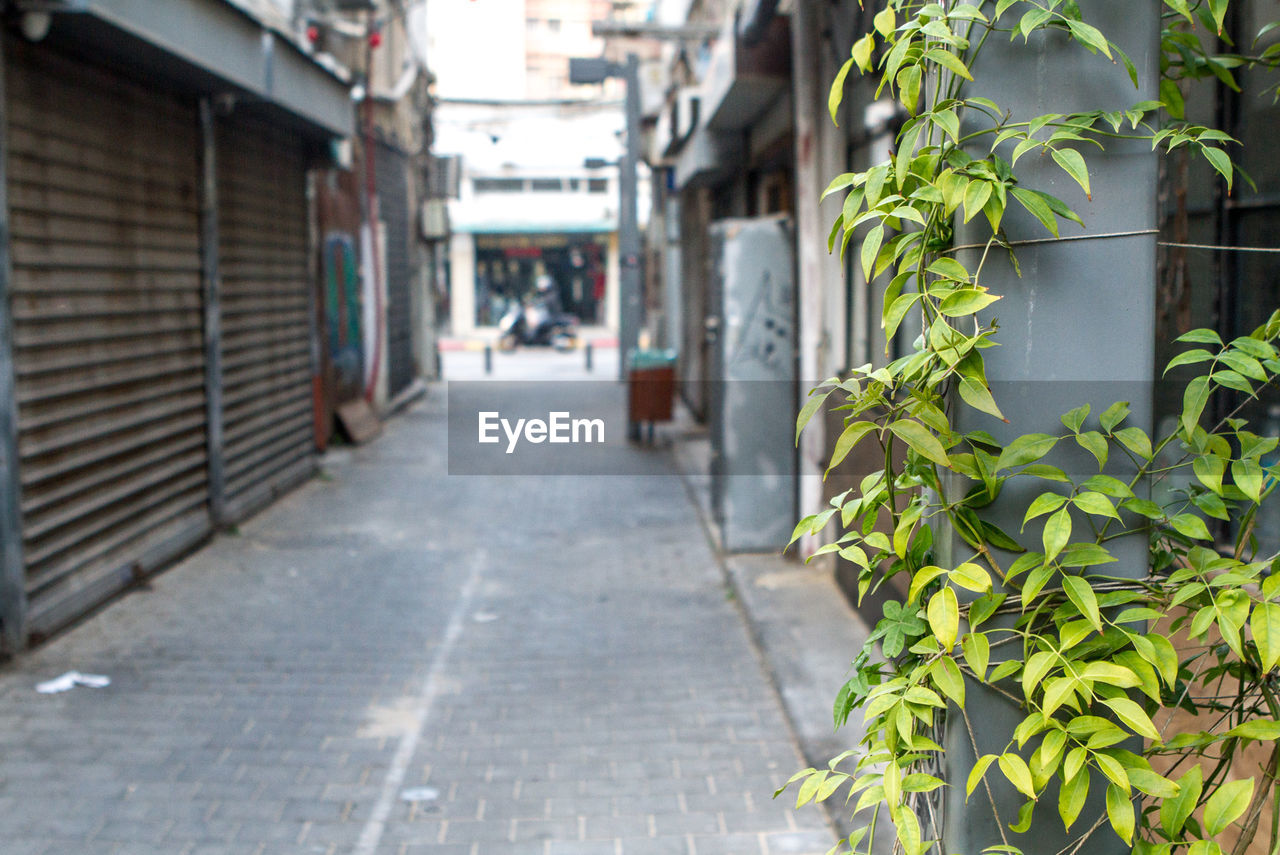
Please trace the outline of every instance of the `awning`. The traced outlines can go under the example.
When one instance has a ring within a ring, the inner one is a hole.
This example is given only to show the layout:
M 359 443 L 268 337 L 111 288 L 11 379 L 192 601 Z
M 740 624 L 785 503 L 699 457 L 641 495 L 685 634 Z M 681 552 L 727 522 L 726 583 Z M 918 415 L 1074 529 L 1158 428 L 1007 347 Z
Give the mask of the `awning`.
M 354 132 L 354 112 L 347 84 L 302 52 L 299 48 L 236 7 L 222 0 L 56 0 L 31 6 L 54 14 L 48 38 L 96 58 L 155 74 L 209 95 L 231 94 L 281 110 L 323 134 L 344 137 Z

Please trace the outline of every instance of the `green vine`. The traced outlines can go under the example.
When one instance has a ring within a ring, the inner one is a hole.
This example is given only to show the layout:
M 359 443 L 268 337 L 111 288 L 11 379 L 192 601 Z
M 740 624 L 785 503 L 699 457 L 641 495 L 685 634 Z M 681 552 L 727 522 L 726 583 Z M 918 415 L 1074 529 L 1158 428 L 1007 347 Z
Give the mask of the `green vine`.
M 1044 820 L 1045 794 L 1056 792 L 1056 821 L 1077 837 L 1063 853 L 1080 853 L 1104 826 L 1142 855 L 1222 855 L 1229 836 L 1235 854 L 1250 846 L 1265 811 L 1273 817 L 1266 853 L 1279 853 L 1280 586 L 1275 555 L 1260 554 L 1253 521 L 1280 474 L 1262 462 L 1279 440 L 1257 435 L 1234 413 L 1210 425 L 1205 406 L 1220 388 L 1251 402 L 1280 372 L 1280 312 L 1249 335 L 1225 343 L 1211 330 L 1196 330 L 1178 339 L 1191 346 L 1168 366 L 1194 366 L 1175 431 L 1156 439 L 1130 420 L 1125 401 L 1094 413 L 1087 404 L 1061 416 L 1062 430 L 998 442 L 989 432 L 956 428 L 956 408 L 967 407 L 1003 420 L 981 354 L 997 341 L 985 310 L 1001 298 L 983 284 L 984 269 L 995 254 L 1017 248 L 1001 227 L 1007 210 L 1017 204 L 1057 239 L 1062 222 L 1084 223 L 1062 200 L 1021 182 L 1015 168 L 1029 154 L 1047 158 L 1091 195 L 1085 150 L 1135 138 L 1167 151 L 1183 148 L 1203 156 L 1230 187 L 1238 172 L 1224 148 L 1234 142 L 1225 133 L 1186 121 L 1181 81 L 1214 76 L 1233 88 L 1235 69 L 1276 64 L 1280 48 L 1253 54 L 1219 52 L 1229 0 L 1164 0 L 1160 99 L 1136 102 L 1127 109 L 1015 116 L 979 93 L 970 68 L 991 38 L 1026 42 L 1047 29 L 1126 69 L 1136 87 L 1139 73 L 1120 47 L 1084 18 L 1075 0 L 1000 0 L 978 3 L 889 0 L 838 73 L 828 102 L 835 121 L 851 70 L 875 78 L 876 96 L 891 95 L 906 111 L 893 156 L 865 171 L 837 176 L 822 196 L 845 195 L 828 242 L 843 254 L 857 234 L 859 260 L 867 281 L 889 274 L 881 320 L 887 341 L 911 315 L 922 331 L 910 353 L 883 366 L 864 365 L 813 390 L 798 419 L 797 435 L 817 412 L 831 405 L 845 416 L 828 472 L 861 443 L 877 444 L 885 465 L 797 525 L 793 539 L 819 534 L 835 519 L 843 533 L 816 553 L 837 553 L 860 568 L 859 596 L 899 576 L 905 597 L 888 603 L 873 635 L 885 658 L 862 651 L 834 705 L 837 728 L 860 709 L 866 734 L 860 747 L 793 777 L 799 804 L 842 796 L 868 823 L 843 843 L 852 852 L 872 852 L 878 815 L 886 809 L 905 855 L 942 850 L 921 801 L 947 785 L 983 794 L 996 811 L 990 777 L 998 774 L 1025 799 L 1016 817 L 996 817 L 1003 841 L 983 851 L 1019 853 L 1015 835 Z M 935 738 L 945 716 L 977 746 L 965 696 L 977 684 L 1020 709 L 1022 717 L 1000 752 L 981 754 L 963 783 L 935 775 L 944 751 Z M 1018 532 L 1001 530 L 982 516 L 1011 480 L 1037 484 Z M 1115 540 L 1148 537 L 1149 561 L 1141 579 L 1109 576 Z M 954 243 L 955 221 L 974 222 L 981 213 L 989 234 L 966 264 Z M 1097 472 L 1075 479 L 1052 461 L 1071 446 L 1090 454 Z M 1260 768 L 1237 769 L 1232 758 L 1256 742 L 1269 756 Z M 1214 544 L 1211 520 L 1235 521 L 1238 535 L 1229 549 Z M 1105 792 L 1105 817 L 1082 816 L 1090 791 Z M 1173 713 L 1195 715 L 1196 732 L 1169 733 Z

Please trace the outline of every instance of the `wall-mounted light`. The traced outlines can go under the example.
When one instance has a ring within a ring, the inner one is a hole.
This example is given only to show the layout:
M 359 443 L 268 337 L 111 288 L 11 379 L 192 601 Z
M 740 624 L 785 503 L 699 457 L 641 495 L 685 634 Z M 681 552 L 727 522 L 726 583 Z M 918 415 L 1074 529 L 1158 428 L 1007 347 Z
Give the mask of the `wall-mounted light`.
M 50 12 L 44 11 L 28 11 L 22 14 L 20 22 L 20 29 L 24 37 L 31 42 L 39 42 L 47 36 L 52 24 L 52 16 Z

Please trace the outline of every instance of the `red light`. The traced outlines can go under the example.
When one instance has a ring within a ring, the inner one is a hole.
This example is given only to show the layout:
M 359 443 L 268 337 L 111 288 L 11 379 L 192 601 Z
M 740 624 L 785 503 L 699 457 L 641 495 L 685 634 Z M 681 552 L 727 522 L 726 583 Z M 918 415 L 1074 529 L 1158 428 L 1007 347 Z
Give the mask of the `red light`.
M 306 29 L 306 38 L 313 44 L 319 41 L 320 35 L 320 31 L 318 27 L 314 25 L 309 25 Z
M 382 35 L 380 31 L 374 30 L 369 35 L 369 43 L 372 48 L 378 48 L 382 42 Z

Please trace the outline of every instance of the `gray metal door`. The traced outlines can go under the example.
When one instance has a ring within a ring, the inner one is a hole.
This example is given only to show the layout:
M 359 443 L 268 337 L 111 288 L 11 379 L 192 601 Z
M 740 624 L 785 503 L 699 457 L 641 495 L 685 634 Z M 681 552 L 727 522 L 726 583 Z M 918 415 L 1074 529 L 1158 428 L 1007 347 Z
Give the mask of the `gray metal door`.
M 784 548 L 796 521 L 796 454 L 794 435 L 797 394 L 796 361 L 796 311 L 792 229 L 788 219 L 777 217 L 721 220 L 711 225 L 713 269 L 711 294 L 714 328 L 710 404 L 713 514 L 720 528 L 721 546 L 728 551 L 776 551 Z
M 380 217 L 385 227 L 384 260 L 387 299 L 386 326 L 388 361 L 388 394 L 393 397 L 410 385 L 416 374 L 413 345 L 411 289 L 413 272 L 410 256 L 411 249 L 410 234 L 414 213 L 409 209 L 409 158 L 397 149 L 380 142 L 376 147 L 375 172 Z
M 313 320 L 310 297 L 308 213 L 305 152 L 301 139 L 283 129 L 239 112 L 218 120 L 217 171 L 218 219 L 221 286 L 222 386 L 226 519 L 242 519 L 311 474 L 315 464 L 311 331 Z
M 22 527 L 30 635 L 41 636 L 75 617 L 205 535 L 211 527 L 207 505 L 205 405 L 197 187 L 197 120 L 195 106 L 52 52 L 48 47 L 8 42 L 5 61 L 15 369 L 18 400 Z

